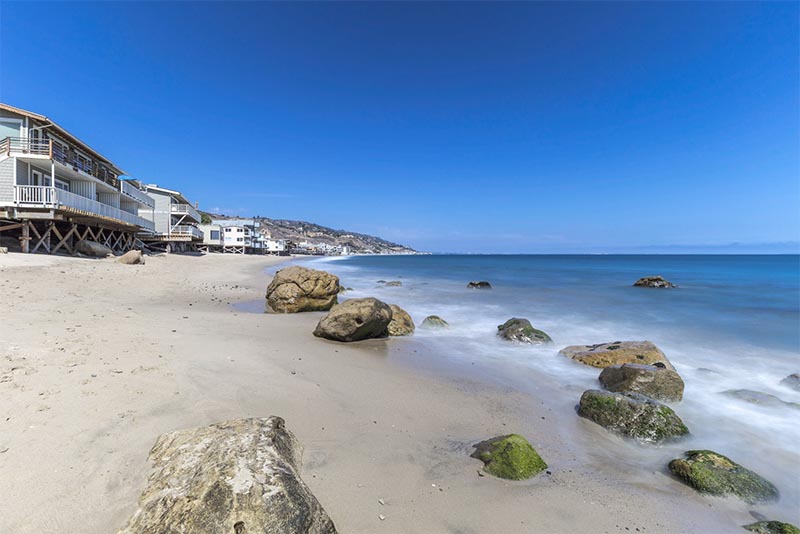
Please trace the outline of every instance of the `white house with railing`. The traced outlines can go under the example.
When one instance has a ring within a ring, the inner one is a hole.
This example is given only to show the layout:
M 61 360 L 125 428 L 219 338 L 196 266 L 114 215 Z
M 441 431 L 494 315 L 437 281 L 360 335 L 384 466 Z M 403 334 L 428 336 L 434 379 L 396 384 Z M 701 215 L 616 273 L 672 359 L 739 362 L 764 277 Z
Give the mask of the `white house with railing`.
M 166 251 L 179 251 L 186 250 L 203 241 L 203 232 L 197 227 L 201 222 L 201 215 L 188 199 L 178 191 L 164 188 L 154 184 L 143 186 L 147 194 L 154 199 L 155 205 L 153 209 L 139 209 L 139 215 L 149 219 L 153 222 L 155 228 L 153 233 L 142 237 L 143 241 L 153 246 L 163 245 Z
M 62 250 L 72 252 L 76 240 L 87 239 L 100 242 L 115 250 L 124 251 L 135 247 L 136 235 L 147 235 L 155 230 L 153 220 L 140 215 L 141 211 L 154 210 L 155 200 L 142 190 L 139 183 L 124 177 L 126 173 L 97 151 L 45 116 L 0 103 L 0 236 L 11 236 L 19 239 L 21 251 L 29 252 L 42 251 L 52 253 Z

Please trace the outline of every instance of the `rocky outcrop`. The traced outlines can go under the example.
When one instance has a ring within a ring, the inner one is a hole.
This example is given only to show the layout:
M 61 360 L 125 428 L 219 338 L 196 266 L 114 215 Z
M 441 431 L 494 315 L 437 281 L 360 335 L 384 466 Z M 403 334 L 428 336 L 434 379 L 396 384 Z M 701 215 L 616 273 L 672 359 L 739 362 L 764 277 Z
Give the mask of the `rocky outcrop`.
M 300 478 L 302 449 L 294 435 L 285 428 L 283 419 L 274 416 L 267 418 L 239 419 L 198 428 L 167 433 L 158 438 L 149 456 L 155 470 L 139 500 L 139 507 L 119 534 L 169 534 L 190 533 L 197 534 L 300 533 L 331 534 L 336 532 L 335 526 L 320 504 Z
M 669 369 L 673 369 L 671 364 L 663 353 L 656 345 L 649 341 L 615 341 L 615 342 L 592 345 L 583 345 L 569 346 L 563 349 L 559 353 L 572 359 L 594 367 L 603 368 L 613 365 L 619 365 L 627 363 L 632 363 L 662 366 Z
M 467 288 L 474 289 L 490 289 L 492 288 L 491 284 L 487 281 L 472 281 L 467 284 Z
M 497 327 L 498 329 L 497 335 L 506 340 L 523 343 L 536 344 L 551 342 L 552 340 L 549 335 L 544 332 L 533 327 L 528 319 L 520 318 L 512 318 Z
M 675 438 L 688 434 L 689 430 L 671 408 L 641 395 L 635 394 L 624 394 L 595 390 L 589 390 L 584 392 L 580 400 L 578 414 L 614 432 L 644 441 L 657 443 L 671 438 Z
M 266 296 L 268 309 L 277 313 L 294 313 L 312 311 L 329 311 L 337 301 L 337 296 L 339 292 L 339 278 L 327 272 L 296 266 L 291 266 L 277 272 L 268 287 Z
M 79 240 L 75 246 L 75 250 L 79 253 L 88 256 L 98 258 L 105 258 L 113 254 L 113 251 L 108 247 L 95 241 L 87 240 Z
M 500 478 L 514 480 L 528 479 L 546 469 L 547 465 L 528 441 L 522 436 L 515 434 L 511 434 L 490 439 L 474 445 L 476 450 L 471 456 L 484 462 L 484 471 Z
M 415 327 L 413 320 L 407 312 L 395 304 L 391 304 L 392 316 L 387 328 L 389 336 L 404 336 L 413 334 Z
M 682 400 L 684 388 L 684 382 L 678 373 L 674 370 L 656 366 L 636 364 L 624 364 L 605 367 L 599 376 L 599 380 L 605 389 L 613 392 L 626 393 L 638 393 L 659 401 L 670 402 L 678 402 Z
M 660 288 L 674 288 L 678 286 L 666 280 L 661 276 L 648 276 L 638 279 L 633 285 L 637 287 Z
M 790 375 L 789 375 L 782 380 L 780 384 L 800 392 L 800 373 L 795 373 Z
M 388 337 L 388 324 L 392 319 L 392 309 L 385 303 L 377 299 L 370 297 L 369 298 L 353 299 L 348 300 L 341 304 L 336 306 L 320 320 L 314 332 L 315 336 L 337 341 L 348 342 L 357 341 L 371 338 Z
M 444 328 L 449 327 L 449 323 L 440 317 L 436 315 L 431 315 L 426 317 L 423 321 L 421 325 L 422 327 L 431 328 Z
M 767 521 L 765 520 L 743 526 L 744 529 L 759 534 L 800 534 L 800 529 L 794 525 L 778 521 Z
M 763 406 L 800 408 L 800 404 L 792 402 L 785 401 L 773 395 L 753 390 L 744 389 L 724 390 L 722 394 L 748 403 Z
M 129 265 L 145 265 L 145 259 L 141 250 L 131 250 L 116 259 L 116 262 L 119 263 Z
M 710 450 L 692 450 L 684 453 L 685 458 L 675 459 L 668 464 L 669 470 L 682 481 L 702 493 L 720 496 L 735 496 L 750 504 L 772 501 L 777 499 L 779 495 L 777 488 L 770 482 L 726 457 Z
M 400 281 L 387 281 L 389 282 L 385 282 L 385 287 L 400 287 L 402 286 L 402 282 Z

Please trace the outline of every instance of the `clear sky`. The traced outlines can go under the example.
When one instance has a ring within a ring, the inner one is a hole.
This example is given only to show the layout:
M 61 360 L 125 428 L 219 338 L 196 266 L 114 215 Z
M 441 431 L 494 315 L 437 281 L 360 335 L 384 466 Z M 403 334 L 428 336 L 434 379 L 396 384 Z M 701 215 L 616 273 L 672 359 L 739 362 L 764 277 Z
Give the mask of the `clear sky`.
M 1 2 L 0 11 L 0 101 L 47 115 L 92 145 L 134 177 L 182 191 L 204 209 L 236 214 L 298 219 L 373 234 L 429 251 L 494 252 L 583 252 L 796 250 L 800 232 L 799 3 L 665 2 L 565 3 L 100 3 Z

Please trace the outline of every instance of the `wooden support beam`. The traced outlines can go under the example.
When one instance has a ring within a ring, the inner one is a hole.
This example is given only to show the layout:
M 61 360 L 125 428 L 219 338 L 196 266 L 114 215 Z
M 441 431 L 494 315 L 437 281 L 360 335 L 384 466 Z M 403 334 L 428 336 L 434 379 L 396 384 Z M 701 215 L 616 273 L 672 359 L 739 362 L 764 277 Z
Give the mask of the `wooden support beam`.
M 28 253 L 30 249 L 29 245 L 30 237 L 30 222 L 26 220 L 23 224 L 22 229 L 22 234 L 20 238 L 20 243 L 21 249 L 23 253 Z
M 52 253 L 56 252 L 63 246 L 69 253 L 73 253 L 71 246 L 67 242 L 68 238 L 77 231 L 77 224 L 73 223 L 69 231 L 62 237 L 57 228 L 58 227 L 54 227 L 54 232 L 60 240 L 57 245 L 53 248 Z
M 12 224 L 1 226 L 0 227 L 0 232 L 6 231 L 7 230 L 11 230 L 21 228 L 27 223 L 14 223 L 16 224 Z

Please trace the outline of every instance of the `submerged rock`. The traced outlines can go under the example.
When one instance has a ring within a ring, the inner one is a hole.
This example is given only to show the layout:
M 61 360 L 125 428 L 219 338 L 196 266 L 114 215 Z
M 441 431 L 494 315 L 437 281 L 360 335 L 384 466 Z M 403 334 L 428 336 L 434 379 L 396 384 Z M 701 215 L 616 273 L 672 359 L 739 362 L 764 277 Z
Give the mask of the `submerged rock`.
M 94 241 L 88 240 L 81 240 L 76 243 L 75 248 L 76 251 L 87 256 L 99 258 L 105 258 L 114 253 L 109 247 Z
M 389 282 L 385 282 L 385 287 L 398 287 L 402 286 L 402 282 L 400 281 L 387 281 Z
M 388 336 L 388 326 L 392 318 L 392 309 L 385 303 L 377 299 L 371 298 L 351 299 L 335 307 L 321 319 L 313 333 L 315 336 L 338 341 L 349 342 Z
M 430 315 L 424 319 L 421 325 L 422 327 L 433 328 L 442 328 L 449 327 L 449 323 L 440 317 L 435 315 Z
M 744 389 L 725 390 L 721 394 L 735 398 L 748 403 L 763 406 L 800 408 L 800 404 L 792 402 L 785 401 L 773 395 L 753 390 Z
M 793 389 L 800 392 L 800 373 L 795 373 L 790 375 L 789 375 L 782 380 L 781 384 L 785 386 Z
M 791 524 L 778 521 L 767 521 L 765 520 L 743 526 L 744 529 L 759 534 L 800 534 L 800 528 L 797 527 Z
M 337 302 L 339 290 L 339 278 L 327 272 L 298 266 L 292 266 L 278 271 L 268 287 L 266 296 L 268 307 L 273 311 L 279 313 L 294 313 L 312 311 L 326 311 L 331 309 Z
M 175 534 L 182 533 L 207 534 L 227 533 L 236 534 L 277 532 L 291 534 L 309 533 L 332 534 L 336 532 L 335 526 L 320 504 L 300 478 L 302 449 L 294 435 L 285 428 L 283 419 L 274 416 L 267 418 L 238 419 L 197 428 L 173 432 L 160 436 L 148 456 L 155 471 L 149 478 L 147 487 L 140 496 L 138 509 L 119 534 Z
M 662 288 L 674 288 L 678 286 L 666 280 L 661 276 L 648 276 L 638 279 L 633 285 L 637 287 Z
M 603 369 L 599 376 L 599 380 L 605 389 L 613 392 L 628 393 L 638 393 L 659 401 L 670 402 L 681 402 L 684 389 L 684 382 L 678 373 L 674 370 L 656 366 L 636 364 L 623 364 L 610 366 Z
M 649 341 L 615 341 L 615 342 L 592 345 L 578 345 L 565 347 L 559 353 L 572 359 L 594 367 L 603 368 L 613 365 L 619 365 L 627 363 L 634 363 L 660 366 L 675 370 L 664 354 L 656 345 Z
M 580 400 L 578 414 L 614 432 L 647 442 L 660 442 L 666 439 L 679 437 L 689 433 L 688 429 L 672 409 L 642 395 L 634 394 L 624 394 L 595 390 L 589 390 L 584 392 Z
M 476 289 L 490 289 L 492 288 L 491 284 L 487 281 L 472 281 L 467 284 L 467 288 Z
M 145 260 L 141 250 L 131 250 L 116 259 L 116 262 L 123 264 L 132 265 L 141 264 L 145 264 Z
M 539 344 L 552 341 L 549 335 L 544 332 L 533 327 L 528 319 L 521 318 L 513 318 L 498 326 L 498 330 L 497 334 L 504 339 L 524 343 Z
M 392 311 L 392 318 L 388 325 L 388 334 L 391 336 L 404 336 L 413 334 L 415 327 L 413 320 L 407 312 L 395 304 L 391 304 L 390 307 Z
M 726 457 L 710 450 L 691 450 L 684 453 L 686 459 L 674 459 L 668 465 L 670 471 L 682 481 L 702 493 L 719 496 L 735 496 L 750 504 L 772 501 L 777 499 L 779 495 L 777 488 L 770 482 Z
M 527 440 L 522 436 L 515 434 L 500 436 L 479 443 L 474 446 L 476 450 L 471 456 L 484 462 L 484 471 L 500 478 L 514 480 L 521 480 L 529 478 L 546 469 L 547 465 Z

